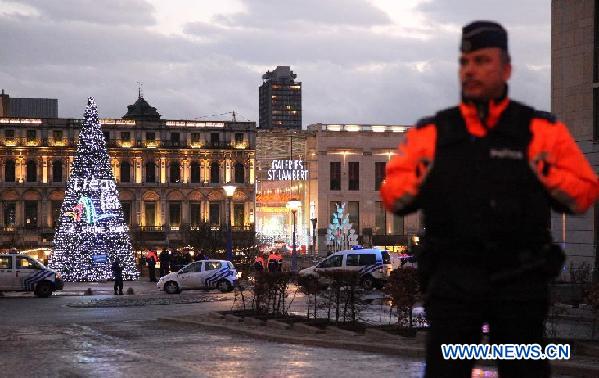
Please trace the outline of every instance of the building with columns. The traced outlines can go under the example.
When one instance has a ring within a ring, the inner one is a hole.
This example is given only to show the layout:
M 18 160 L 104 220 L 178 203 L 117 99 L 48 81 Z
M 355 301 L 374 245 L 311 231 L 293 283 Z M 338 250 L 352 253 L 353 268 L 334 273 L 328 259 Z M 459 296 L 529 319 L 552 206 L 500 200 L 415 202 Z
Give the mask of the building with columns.
M 126 221 L 129 225 L 134 243 L 140 248 L 165 246 L 176 247 L 186 244 L 186 232 L 206 222 L 216 229 L 225 225 L 230 213 L 233 231 L 253 230 L 255 197 L 254 191 L 255 137 L 255 122 L 176 120 L 165 120 L 140 96 L 136 103 L 128 107 L 128 113 L 121 119 L 101 119 L 102 126 Z M 20 249 L 50 246 L 62 202 L 82 123 L 82 119 L 0 118 L 0 248 L 16 247 Z M 222 186 L 230 182 L 238 187 L 231 201 L 227 201 Z

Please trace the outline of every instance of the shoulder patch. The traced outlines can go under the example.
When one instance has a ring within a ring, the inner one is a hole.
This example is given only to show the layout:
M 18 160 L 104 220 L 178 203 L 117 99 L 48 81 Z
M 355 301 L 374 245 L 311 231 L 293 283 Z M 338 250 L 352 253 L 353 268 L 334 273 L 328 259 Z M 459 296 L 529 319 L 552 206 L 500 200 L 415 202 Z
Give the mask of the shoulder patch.
M 546 120 L 551 123 L 556 123 L 557 121 L 557 117 L 552 113 L 544 111 L 536 110 L 535 111 L 533 117 L 538 119 L 542 119 Z
M 432 123 L 434 124 L 435 122 L 435 116 L 428 116 L 418 120 L 416 124 L 416 128 L 422 128 Z

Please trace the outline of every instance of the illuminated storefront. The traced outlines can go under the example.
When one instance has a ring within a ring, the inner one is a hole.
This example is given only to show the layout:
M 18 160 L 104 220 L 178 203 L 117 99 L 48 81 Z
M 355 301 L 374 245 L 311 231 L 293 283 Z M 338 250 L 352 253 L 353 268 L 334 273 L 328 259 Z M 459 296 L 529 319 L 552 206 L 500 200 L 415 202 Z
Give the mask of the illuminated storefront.
M 308 187 L 310 176 L 310 172 L 306 158 L 306 141 L 309 133 L 305 131 L 293 130 L 261 130 L 257 134 L 256 158 L 257 162 L 256 177 L 256 204 L 255 221 L 257 237 L 259 242 L 269 248 L 283 245 L 287 252 L 292 251 L 293 227 L 293 215 L 287 205 L 290 200 L 297 200 L 301 203 L 296 214 L 296 250 L 300 253 L 305 253 L 310 249 L 311 241 L 309 222 L 310 199 Z

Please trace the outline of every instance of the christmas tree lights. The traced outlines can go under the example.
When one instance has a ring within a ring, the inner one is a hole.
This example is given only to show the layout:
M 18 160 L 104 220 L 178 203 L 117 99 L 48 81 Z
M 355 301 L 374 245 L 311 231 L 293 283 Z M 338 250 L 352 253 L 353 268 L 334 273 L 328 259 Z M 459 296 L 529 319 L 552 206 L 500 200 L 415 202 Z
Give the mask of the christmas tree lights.
M 132 250 L 128 227 L 125 223 L 116 185 L 98 115 L 95 101 L 90 97 L 85 111 L 83 126 L 80 133 L 76 154 L 67 184 L 66 192 L 53 242 L 53 252 L 49 262 L 50 267 L 60 272 L 65 281 L 99 281 L 113 278 L 110 264 L 118 258 L 123 269 L 123 279 L 136 279 L 138 274 Z
M 333 252 L 349 249 L 352 246 L 357 245 L 358 236 L 349 221 L 349 215 L 345 211 L 345 203 L 336 204 L 336 211 L 333 213 L 332 220 L 327 229 L 326 242 L 330 247 Z

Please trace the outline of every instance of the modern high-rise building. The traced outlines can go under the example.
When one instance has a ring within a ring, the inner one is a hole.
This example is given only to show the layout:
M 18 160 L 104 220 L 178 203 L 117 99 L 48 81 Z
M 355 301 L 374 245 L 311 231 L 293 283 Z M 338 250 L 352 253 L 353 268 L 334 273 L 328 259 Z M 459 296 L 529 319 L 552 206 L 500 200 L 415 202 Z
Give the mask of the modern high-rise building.
M 259 88 L 259 128 L 264 129 L 301 129 L 302 123 L 301 82 L 295 82 L 297 75 L 293 73 L 289 66 L 279 66 L 273 71 L 267 71 L 263 76 L 263 83 Z
M 599 101 L 599 0 L 553 0 L 551 10 L 551 103 L 552 111 L 565 123 L 596 171 L 599 166 Z M 595 274 L 599 273 L 599 263 L 597 246 L 599 238 L 599 207 L 595 206 L 584 215 L 568 216 L 561 214 L 554 214 L 552 221 L 552 228 L 554 239 L 561 242 L 565 249 L 567 256 L 565 278 L 569 276 L 569 271 L 584 273 L 594 268 Z

